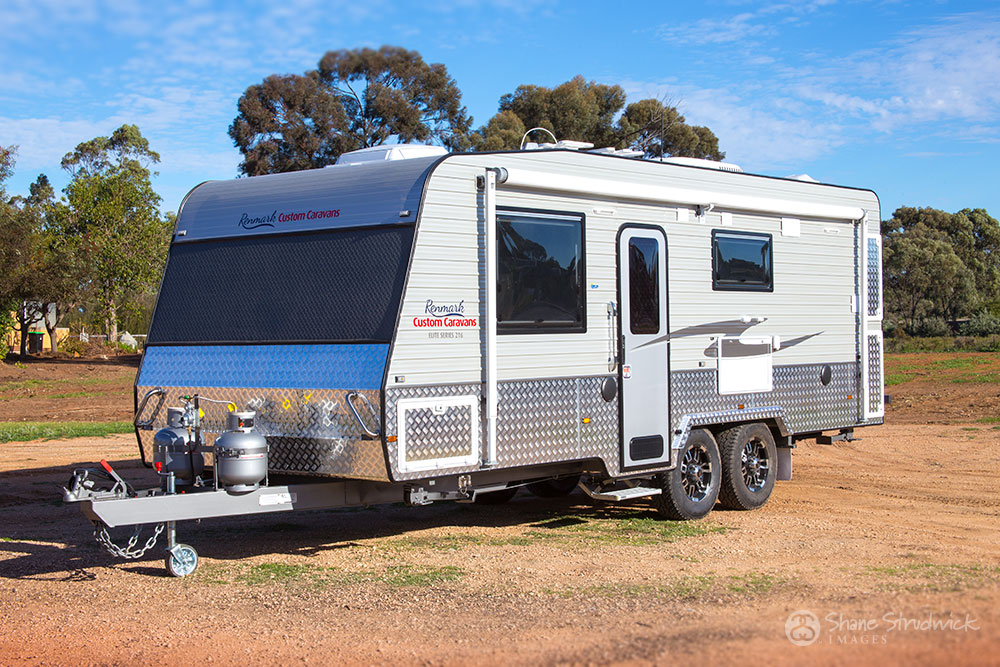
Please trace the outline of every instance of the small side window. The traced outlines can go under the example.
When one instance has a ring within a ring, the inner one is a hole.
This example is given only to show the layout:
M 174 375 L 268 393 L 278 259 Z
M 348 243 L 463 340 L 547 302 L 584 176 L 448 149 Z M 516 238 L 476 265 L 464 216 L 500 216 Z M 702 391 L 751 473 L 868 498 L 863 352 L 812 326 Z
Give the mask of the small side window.
M 772 235 L 744 232 L 713 230 L 712 237 L 713 290 L 773 291 L 772 242 Z
M 585 332 L 584 220 L 582 215 L 508 209 L 497 211 L 497 309 L 498 330 L 503 333 Z

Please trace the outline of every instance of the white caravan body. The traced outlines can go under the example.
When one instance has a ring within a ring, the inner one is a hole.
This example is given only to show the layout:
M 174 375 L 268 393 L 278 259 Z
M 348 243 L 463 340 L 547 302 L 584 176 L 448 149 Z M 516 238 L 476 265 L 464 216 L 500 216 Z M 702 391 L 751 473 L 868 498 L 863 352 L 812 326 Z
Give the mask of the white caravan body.
M 382 482 L 408 482 L 445 477 L 521 480 L 578 471 L 614 480 L 672 470 L 692 430 L 752 422 L 768 424 L 781 448 L 800 438 L 883 422 L 883 391 L 880 210 L 876 195 L 868 190 L 569 150 L 540 150 L 506 153 L 473 153 L 366 162 L 316 170 L 202 184 L 182 204 L 136 387 L 136 397 L 161 387 L 170 406 L 195 393 L 224 403 L 201 403 L 206 446 L 226 427 L 226 402 L 257 412 L 256 429 L 268 440 L 270 471 Z M 152 434 L 165 417 L 155 415 L 152 430 L 138 432 L 144 461 L 152 461 Z

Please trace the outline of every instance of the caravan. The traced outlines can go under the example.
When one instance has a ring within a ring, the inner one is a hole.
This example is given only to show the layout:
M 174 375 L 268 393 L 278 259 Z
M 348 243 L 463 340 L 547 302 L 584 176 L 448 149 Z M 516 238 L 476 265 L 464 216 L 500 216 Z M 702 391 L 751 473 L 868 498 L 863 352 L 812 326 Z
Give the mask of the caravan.
M 685 159 L 654 161 L 557 145 L 537 150 L 498 153 L 410 154 L 405 145 L 370 149 L 329 168 L 201 184 L 182 203 L 135 388 L 139 454 L 164 480 L 160 489 L 134 493 L 108 468 L 108 484 L 95 483 L 96 472 L 78 471 L 66 493 L 100 526 L 163 524 L 169 529 L 168 567 L 177 575 L 193 570 L 197 554 L 174 539 L 174 522 L 204 517 L 400 501 L 416 505 L 447 499 L 501 502 L 524 487 L 542 497 L 567 493 L 579 486 L 593 498 L 616 501 L 649 496 L 661 514 L 677 519 L 699 519 L 716 505 L 749 510 L 765 504 L 776 480 L 791 478 L 794 442 L 804 438 L 844 439 L 883 418 L 880 204 L 872 191 L 742 173 L 732 165 Z

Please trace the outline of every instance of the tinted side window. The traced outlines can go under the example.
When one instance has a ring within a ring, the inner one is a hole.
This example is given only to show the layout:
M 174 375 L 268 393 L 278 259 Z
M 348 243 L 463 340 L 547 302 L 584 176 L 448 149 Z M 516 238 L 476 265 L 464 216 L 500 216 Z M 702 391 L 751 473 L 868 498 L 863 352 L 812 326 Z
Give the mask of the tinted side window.
M 497 280 L 498 328 L 504 332 L 583 331 L 585 322 L 583 248 L 583 217 L 529 212 L 497 211 L 498 251 Z
M 772 255 L 772 235 L 743 232 L 732 232 L 715 230 L 712 235 L 713 251 L 713 290 L 724 290 L 773 291 Z
M 657 334 L 660 329 L 660 302 L 658 273 L 659 265 L 659 244 L 654 238 L 638 238 L 629 239 L 629 307 L 630 329 L 632 334 Z

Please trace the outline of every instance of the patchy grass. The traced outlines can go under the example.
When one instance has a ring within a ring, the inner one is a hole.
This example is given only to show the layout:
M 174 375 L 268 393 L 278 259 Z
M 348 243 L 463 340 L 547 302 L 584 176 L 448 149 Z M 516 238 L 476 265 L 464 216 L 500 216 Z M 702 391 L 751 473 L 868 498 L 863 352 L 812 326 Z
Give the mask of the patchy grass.
M 474 535 L 458 534 L 435 535 L 418 535 L 390 540 L 379 545 L 394 550 L 422 550 L 445 551 L 457 551 L 469 546 L 487 543 L 489 541 Z
M 571 515 L 545 520 L 531 525 L 525 536 L 539 540 L 549 540 L 565 544 L 632 545 L 652 545 L 668 543 L 684 538 L 725 532 L 727 527 L 706 522 L 671 522 L 637 513 L 624 518 L 600 519 Z
M 950 383 L 961 384 L 993 384 L 1000 383 L 1000 373 L 974 373 L 970 374 L 966 374 L 950 379 Z
M 728 590 L 734 593 L 755 596 L 763 595 L 771 592 L 777 585 L 782 584 L 784 580 L 778 576 L 762 573 L 752 572 L 738 577 L 731 577 L 727 584 Z
M 989 424 L 993 424 L 1000 423 L 1000 417 L 996 416 L 990 416 L 977 419 L 977 423 Z
M 18 391 L 24 389 L 31 389 L 37 387 L 52 386 L 59 382 L 66 382 L 63 380 L 48 380 L 30 379 L 28 380 L 18 381 L 0 384 L 0 393 L 4 393 L 10 391 Z
M 623 518 L 597 518 L 575 515 L 565 515 L 546 519 L 530 524 L 522 534 L 496 537 L 470 534 L 414 535 L 390 540 L 376 544 L 377 548 L 384 548 L 397 551 L 426 550 L 445 552 L 454 552 L 475 546 L 527 546 L 543 543 L 555 544 L 559 546 L 630 545 L 644 546 L 663 544 L 685 538 L 725 532 L 727 527 L 706 522 L 671 522 L 636 512 Z
M 251 566 L 246 570 L 236 576 L 236 580 L 242 583 L 253 586 L 269 583 L 283 583 L 301 580 L 307 577 L 313 579 L 318 572 L 318 568 L 312 565 L 277 563 L 263 563 Z
M 1000 357 L 992 353 L 970 352 L 947 353 L 937 352 L 919 352 L 900 354 L 887 354 L 885 358 L 885 386 L 893 386 L 916 380 L 944 382 L 959 384 L 983 384 L 1000 383 Z
M 954 357 L 952 358 L 942 359 L 929 362 L 925 365 L 929 368 L 940 369 L 969 369 L 986 364 L 990 364 L 992 359 L 984 357 Z
M 234 568 L 224 565 L 216 565 L 203 574 L 209 583 L 231 584 L 235 582 L 251 586 L 272 585 L 307 585 L 311 587 L 321 587 L 331 585 L 344 585 L 358 583 L 364 579 L 361 575 L 344 571 L 334 567 L 323 567 L 310 564 L 286 563 L 263 563 L 240 568 Z
M 435 567 L 410 565 L 389 566 L 387 571 L 379 578 L 380 581 L 394 587 L 420 587 L 455 581 L 465 576 L 466 572 L 461 568 L 454 566 Z
M 47 394 L 43 397 L 51 399 L 78 398 L 93 398 L 99 396 L 104 396 L 109 394 L 109 392 L 99 392 L 79 391 L 77 392 L 72 392 L 57 394 Z
M 132 422 L 0 422 L 0 443 L 72 438 L 85 437 L 102 437 L 113 434 L 131 433 L 135 430 Z
M 904 591 L 913 593 L 928 592 L 958 592 L 981 587 L 991 583 L 1000 582 L 1000 567 L 973 565 L 937 564 L 931 563 L 915 563 L 896 566 L 868 567 L 864 574 L 879 578 L 883 588 L 892 591 Z
M 88 386 L 118 384 L 125 385 L 131 384 L 128 378 L 105 378 L 94 377 L 86 378 L 34 379 L 29 379 L 4 383 L 0 383 L 0 394 L 25 390 L 48 389 L 54 389 L 62 385 L 70 383 L 83 386 Z
M 312 588 L 331 586 L 341 586 L 371 582 L 396 587 L 421 587 L 456 581 L 465 576 L 466 572 L 457 566 L 436 567 L 407 564 L 391 566 L 380 572 L 352 572 L 333 567 L 324 567 L 310 564 L 292 563 L 261 563 L 248 566 L 235 566 L 223 564 L 209 564 L 199 569 L 197 576 L 206 583 L 224 585 L 241 584 L 253 587 L 266 586 L 304 586 Z
M 721 598 L 756 598 L 771 594 L 778 586 L 788 583 L 785 579 L 775 575 L 757 572 L 750 572 L 745 574 L 723 577 L 709 574 L 688 576 L 657 583 L 628 584 L 624 583 L 554 589 L 548 588 L 542 590 L 547 594 L 565 598 L 586 597 L 630 598 L 663 598 L 679 601 L 688 601 L 717 600 Z

